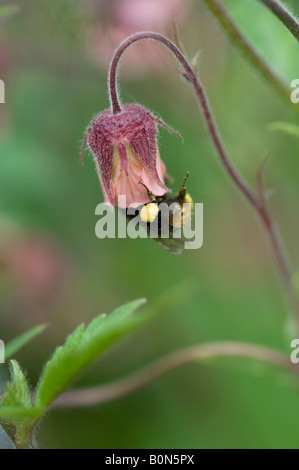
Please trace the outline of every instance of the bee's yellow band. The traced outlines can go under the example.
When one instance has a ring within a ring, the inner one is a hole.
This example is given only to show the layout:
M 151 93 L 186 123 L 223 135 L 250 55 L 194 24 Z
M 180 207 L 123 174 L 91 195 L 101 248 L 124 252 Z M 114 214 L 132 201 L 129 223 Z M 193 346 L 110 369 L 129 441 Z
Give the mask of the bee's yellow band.
M 185 196 L 184 201 L 182 202 L 186 203 L 190 203 L 192 208 L 193 208 L 194 205 L 193 200 L 189 193 L 188 192 Z
M 155 203 L 149 203 L 142 207 L 142 208 L 140 212 L 140 217 L 143 222 L 147 222 L 152 223 L 156 218 L 159 212 L 159 209 L 157 204 Z

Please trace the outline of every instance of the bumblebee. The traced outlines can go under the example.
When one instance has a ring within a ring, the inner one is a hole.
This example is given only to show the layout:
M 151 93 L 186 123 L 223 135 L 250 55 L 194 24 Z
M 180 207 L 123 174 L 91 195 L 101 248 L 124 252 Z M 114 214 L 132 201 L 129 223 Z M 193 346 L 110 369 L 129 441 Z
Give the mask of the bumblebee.
M 163 248 L 175 254 L 181 254 L 186 240 L 182 234 L 182 229 L 187 222 L 191 222 L 192 210 L 194 206 L 192 198 L 186 190 L 186 182 L 190 174 L 187 172 L 185 177 L 178 192 L 174 195 L 167 193 L 162 196 L 154 196 L 144 184 L 140 181 L 139 183 L 143 185 L 147 190 L 150 202 L 140 206 L 136 209 L 134 217 L 138 216 L 140 224 L 146 229 L 149 236 L 159 243 Z M 132 218 L 132 214 L 127 214 L 128 218 Z

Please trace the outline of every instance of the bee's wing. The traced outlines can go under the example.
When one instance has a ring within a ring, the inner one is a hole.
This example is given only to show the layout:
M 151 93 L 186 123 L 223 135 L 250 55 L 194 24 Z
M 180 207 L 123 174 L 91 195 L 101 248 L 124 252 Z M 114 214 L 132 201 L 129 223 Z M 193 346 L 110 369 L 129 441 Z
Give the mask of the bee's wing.
M 181 254 L 184 248 L 184 240 L 180 238 L 181 239 L 173 238 L 164 238 L 158 237 L 160 238 L 154 238 L 155 241 L 164 249 L 174 254 L 179 255 Z

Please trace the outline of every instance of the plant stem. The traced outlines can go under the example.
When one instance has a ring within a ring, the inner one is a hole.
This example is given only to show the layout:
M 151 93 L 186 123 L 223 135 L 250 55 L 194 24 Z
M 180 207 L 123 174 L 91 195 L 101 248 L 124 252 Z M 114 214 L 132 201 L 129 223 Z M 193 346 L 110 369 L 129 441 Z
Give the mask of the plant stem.
M 258 0 L 262 3 L 281 21 L 295 38 L 299 43 L 299 24 L 295 17 L 293 17 L 291 13 L 279 2 L 276 0 Z
M 127 377 L 109 384 L 66 392 L 56 399 L 52 406 L 59 407 L 89 406 L 113 401 L 135 392 L 168 373 L 189 363 L 224 357 L 241 357 L 256 360 L 276 366 L 292 373 L 298 374 L 298 367 L 291 363 L 290 358 L 283 354 L 271 349 L 247 343 L 229 342 L 217 342 L 198 345 L 183 349 L 169 355 L 159 360 L 139 371 L 131 374 Z
M 232 162 L 223 144 L 210 108 L 208 100 L 203 87 L 199 79 L 183 53 L 168 39 L 159 33 L 151 32 L 140 32 L 129 37 L 122 42 L 116 51 L 113 57 L 110 65 L 109 80 L 109 90 L 112 109 L 114 114 L 121 112 L 121 108 L 118 96 L 117 87 L 117 71 L 119 60 L 127 48 L 136 42 L 146 39 L 156 40 L 168 48 L 180 63 L 184 70 L 184 76 L 193 86 L 196 96 L 199 102 L 205 124 L 217 154 L 224 169 L 237 188 L 243 195 L 259 218 L 265 230 L 282 283 L 287 298 L 289 302 L 294 332 L 299 334 L 299 304 L 296 292 L 293 285 L 292 274 L 285 251 L 280 240 L 276 229 L 265 205 L 250 187 L 239 173 Z
M 291 103 L 290 96 L 290 91 L 286 84 L 281 79 L 253 47 L 229 15 L 224 7 L 220 4 L 218 0 L 203 0 L 211 12 L 218 21 L 235 46 L 243 53 L 245 57 L 261 74 L 284 99 Z

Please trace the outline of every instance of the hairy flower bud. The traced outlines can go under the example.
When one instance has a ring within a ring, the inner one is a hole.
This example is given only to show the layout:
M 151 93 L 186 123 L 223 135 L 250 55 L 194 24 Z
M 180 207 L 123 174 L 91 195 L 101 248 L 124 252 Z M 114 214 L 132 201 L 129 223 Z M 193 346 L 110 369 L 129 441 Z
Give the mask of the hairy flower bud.
M 163 196 L 168 190 L 164 182 L 166 171 L 165 166 L 160 157 L 156 136 L 158 123 L 170 130 L 163 122 L 153 116 L 146 108 L 136 104 L 129 104 L 123 106 L 120 112 L 115 114 L 110 110 L 105 110 L 95 117 L 88 128 L 82 153 L 83 153 L 87 141 L 93 154 L 106 202 L 112 205 L 118 205 L 118 196 L 126 196 L 126 208 L 130 205 L 136 207 L 149 201 L 147 189 L 157 196 Z M 145 186 L 139 184 L 140 180 Z

